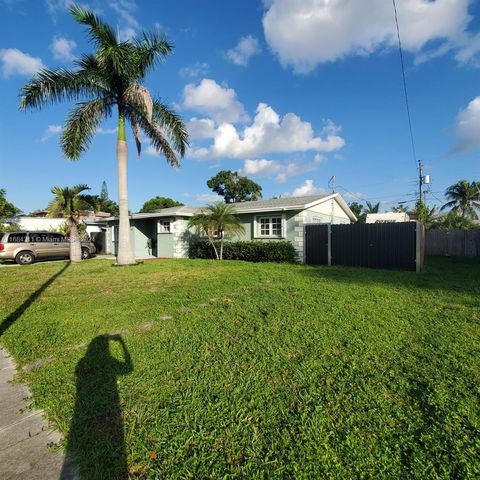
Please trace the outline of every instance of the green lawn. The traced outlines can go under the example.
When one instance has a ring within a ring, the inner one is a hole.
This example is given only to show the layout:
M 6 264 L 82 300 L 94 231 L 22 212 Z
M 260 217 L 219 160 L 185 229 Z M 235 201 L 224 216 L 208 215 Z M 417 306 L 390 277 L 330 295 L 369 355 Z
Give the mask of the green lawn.
M 114 268 L 108 260 L 90 260 L 74 266 L 64 262 L 0 269 L 0 341 L 26 370 L 20 377 L 32 387 L 36 407 L 43 408 L 66 436 L 65 447 L 77 460 L 85 479 L 151 478 L 165 479 L 242 478 L 431 479 L 480 478 L 480 262 L 476 259 L 429 259 L 424 274 L 346 268 L 203 261 L 151 261 L 135 267 Z

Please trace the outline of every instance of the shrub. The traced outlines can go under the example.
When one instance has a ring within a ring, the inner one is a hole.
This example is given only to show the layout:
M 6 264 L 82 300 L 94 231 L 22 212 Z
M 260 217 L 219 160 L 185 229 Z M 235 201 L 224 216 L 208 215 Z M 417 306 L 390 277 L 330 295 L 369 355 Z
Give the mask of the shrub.
M 298 261 L 297 257 L 297 253 L 292 243 L 288 241 L 235 241 L 224 243 L 223 259 L 228 260 L 239 260 L 255 262 L 283 262 L 294 263 Z M 199 241 L 190 245 L 189 254 L 189 258 L 210 259 L 215 259 L 214 248 L 206 241 Z M 218 249 L 220 243 L 215 242 Z

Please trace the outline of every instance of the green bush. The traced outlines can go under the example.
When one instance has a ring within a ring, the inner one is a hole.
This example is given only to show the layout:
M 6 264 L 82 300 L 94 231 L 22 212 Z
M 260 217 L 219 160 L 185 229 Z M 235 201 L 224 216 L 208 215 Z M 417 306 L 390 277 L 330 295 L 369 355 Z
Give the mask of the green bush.
M 238 241 L 228 242 L 224 242 L 223 260 L 239 260 L 255 262 L 283 262 L 294 263 L 298 262 L 297 253 L 292 243 L 288 241 Z M 211 245 L 206 241 L 200 241 L 190 245 L 189 254 L 189 258 L 210 259 L 215 259 L 215 254 Z M 215 242 L 216 249 L 220 250 L 220 242 Z

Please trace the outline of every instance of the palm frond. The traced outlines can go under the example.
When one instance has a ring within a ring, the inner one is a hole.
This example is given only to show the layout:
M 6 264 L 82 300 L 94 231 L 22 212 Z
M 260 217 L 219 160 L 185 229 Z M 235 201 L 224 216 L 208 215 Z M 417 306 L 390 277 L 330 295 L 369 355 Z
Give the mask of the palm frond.
M 78 103 L 70 113 L 61 136 L 60 143 L 63 151 L 66 158 L 76 160 L 88 147 L 99 125 L 104 118 L 110 116 L 113 103 L 113 100 L 107 97 L 85 102 Z
M 189 145 L 189 137 L 187 127 L 180 116 L 166 105 L 157 100 L 155 100 L 153 104 L 153 116 L 154 122 L 167 132 L 180 156 L 184 156 L 187 148 Z
M 117 45 L 117 41 L 116 36 L 113 30 L 109 25 L 105 23 L 96 15 L 92 12 L 77 5 L 73 4 L 69 10 L 77 22 L 87 26 L 90 39 L 96 46 L 108 48 Z
M 157 61 L 163 59 L 171 53 L 173 49 L 173 44 L 170 43 L 164 35 L 160 35 L 156 33 L 142 32 L 141 36 L 133 40 L 136 47 L 135 57 L 134 61 L 138 69 L 139 74 L 139 78 L 143 78 L 149 70 L 153 68 L 156 65 Z
M 45 104 L 51 104 L 67 100 L 72 100 L 76 101 L 83 98 L 92 98 L 100 94 L 104 93 L 104 89 L 88 72 L 82 71 L 72 71 L 64 69 L 55 70 L 47 69 L 43 69 L 28 83 L 21 88 L 20 95 L 20 110 L 39 108 Z
M 167 138 L 159 127 L 154 121 L 150 122 L 147 117 L 146 109 L 144 104 L 137 104 L 132 101 L 130 101 L 125 110 L 125 114 L 129 120 L 133 128 L 138 128 L 135 126 L 139 126 L 150 140 L 152 145 L 156 151 L 163 154 L 166 158 L 168 163 L 172 166 L 179 167 L 179 162 L 177 156 L 170 144 Z

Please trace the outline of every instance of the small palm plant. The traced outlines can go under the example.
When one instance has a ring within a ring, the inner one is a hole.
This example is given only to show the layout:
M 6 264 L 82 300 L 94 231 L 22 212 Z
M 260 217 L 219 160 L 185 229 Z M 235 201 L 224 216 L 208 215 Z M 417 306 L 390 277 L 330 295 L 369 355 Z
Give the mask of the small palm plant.
M 79 213 L 83 205 L 83 200 L 80 193 L 90 189 L 87 185 L 81 184 L 73 187 L 52 187 L 51 192 L 56 196 L 49 204 L 47 208 L 49 216 L 56 217 L 61 216 L 66 218 L 70 237 L 70 262 L 81 262 L 81 243 L 78 228 L 78 223 Z
M 445 194 L 446 198 L 450 200 L 440 208 L 441 210 L 450 209 L 451 212 L 460 214 L 467 219 L 474 220 L 478 219 L 477 209 L 480 209 L 480 182 L 473 181 L 469 182 L 466 180 L 460 180 L 455 184 L 448 187 Z
M 188 133 L 185 125 L 179 116 L 158 100 L 152 99 L 150 92 L 143 85 L 146 76 L 156 65 L 159 59 L 164 59 L 172 50 L 172 46 L 165 38 L 154 33 L 142 33 L 141 37 L 122 42 L 118 40 L 113 29 L 93 13 L 73 4 L 69 9 L 76 21 L 86 26 L 91 41 L 96 48 L 94 54 L 85 54 L 75 61 L 75 68 L 71 70 L 63 69 L 55 70 L 43 69 L 27 84 L 21 89 L 20 110 L 38 109 L 47 104 L 60 102 L 64 100 L 77 102 L 67 118 L 60 141 L 61 147 L 66 158 L 76 160 L 87 150 L 101 122 L 116 113 L 118 120 L 117 156 L 119 191 L 119 242 L 117 260 L 118 265 L 135 264 L 130 238 L 127 183 L 127 164 L 128 156 L 125 127 L 126 120 L 131 124 L 139 157 L 141 149 L 141 129 L 148 138 L 155 150 L 163 154 L 171 166 L 179 166 L 178 155 L 183 156 L 188 145 Z
M 223 260 L 224 241 L 225 236 L 239 234 L 243 233 L 245 230 L 240 218 L 236 214 L 235 208 L 233 205 L 220 202 L 207 206 L 202 213 L 196 215 L 191 218 L 188 224 L 188 228 L 196 228 L 199 234 L 207 236 L 209 244 L 213 247 L 217 260 Z M 215 238 L 219 238 L 220 242 L 220 250 L 215 246 Z

